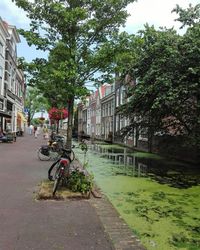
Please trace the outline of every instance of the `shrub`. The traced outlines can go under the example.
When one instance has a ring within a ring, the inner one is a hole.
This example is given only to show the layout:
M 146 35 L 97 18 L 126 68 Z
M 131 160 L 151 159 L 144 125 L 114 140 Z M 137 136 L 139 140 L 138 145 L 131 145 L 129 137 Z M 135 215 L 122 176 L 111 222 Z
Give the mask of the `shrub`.
M 68 187 L 74 192 L 80 192 L 84 194 L 85 194 L 91 191 L 93 186 L 93 176 L 89 175 L 86 175 L 84 171 L 77 170 L 73 170 L 69 177 L 68 183 Z

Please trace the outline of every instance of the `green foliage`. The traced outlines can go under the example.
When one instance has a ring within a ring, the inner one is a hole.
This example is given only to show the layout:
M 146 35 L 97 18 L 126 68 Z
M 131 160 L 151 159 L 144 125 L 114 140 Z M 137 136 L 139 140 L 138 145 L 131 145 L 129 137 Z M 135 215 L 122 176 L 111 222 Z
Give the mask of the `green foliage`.
M 99 81 L 106 78 L 111 78 L 113 71 L 113 67 L 110 68 L 114 58 L 113 50 L 110 52 L 106 45 L 110 41 L 119 30 L 120 26 L 124 24 L 128 15 L 126 9 L 127 5 L 136 0 L 117 0 L 113 1 L 107 0 L 102 1 L 96 0 L 86 1 L 78 0 L 74 1 L 52 0 L 40 0 L 32 2 L 25 0 L 11 0 L 19 7 L 26 11 L 28 16 L 31 20 L 30 31 L 18 30 L 26 39 L 29 45 L 35 45 L 37 49 L 49 51 L 49 57 L 47 61 L 37 59 L 31 65 L 27 67 L 32 76 L 32 84 L 40 89 L 52 104 L 57 107 L 61 106 L 68 101 L 68 110 L 69 112 L 67 138 L 67 146 L 71 147 L 73 112 L 74 99 L 88 94 L 86 84 L 98 78 L 96 72 L 102 72 Z
M 36 125 L 37 125 L 41 124 L 39 119 L 38 118 L 34 118 L 31 120 L 31 124 Z
M 25 102 L 25 107 L 29 109 L 29 116 L 30 122 L 31 122 L 35 113 L 41 111 L 41 108 L 48 110 L 49 106 L 47 99 L 43 96 L 39 90 L 40 89 L 29 87 L 28 86 L 27 90 Z
M 126 51 L 122 51 L 121 59 L 129 61 L 129 67 L 126 66 L 121 68 L 122 79 L 124 79 L 124 75 L 129 75 L 131 79 L 136 79 L 136 84 L 126 86 L 129 101 L 119 109 L 119 113 L 123 116 L 129 117 L 131 124 L 124 129 L 124 134 L 133 133 L 136 128 L 148 128 L 147 132 L 150 140 L 155 131 L 165 134 L 184 135 L 186 139 L 185 141 L 192 146 L 200 147 L 200 84 L 200 49 L 200 39 L 199 5 L 193 8 L 191 7 L 187 10 L 177 9 L 177 13 L 184 15 L 184 21 L 190 26 L 184 35 L 180 36 L 172 29 L 161 28 L 157 30 L 152 26 L 146 25 L 144 30 L 140 31 L 137 36 L 123 37 L 127 41 L 132 39 L 132 43 L 128 41 Z M 183 16 L 178 20 L 183 20 Z M 133 55 L 131 60 L 130 55 Z
M 88 165 L 88 161 L 86 157 L 86 155 L 87 157 L 88 147 L 87 143 L 83 140 L 79 143 L 79 148 L 83 151 L 84 155 L 83 166 L 83 168 L 86 168 Z
M 84 151 L 85 154 L 88 150 L 88 148 L 87 143 L 86 143 L 83 141 L 79 143 L 79 148 L 83 151 Z
M 81 171 L 77 170 L 75 170 L 70 174 L 68 182 L 68 186 L 72 191 L 76 192 L 80 192 L 84 194 L 85 194 L 91 191 L 93 186 L 93 176 L 91 175 L 85 175 L 85 173 Z
M 169 241 L 170 241 L 170 243 L 174 245 L 176 247 L 185 249 L 198 250 L 200 246 L 200 240 L 196 237 L 191 238 L 187 236 L 187 235 L 183 233 L 178 233 L 180 234 L 176 233 L 176 234 L 174 233 Z
M 155 200 L 162 200 L 166 198 L 166 196 L 164 192 L 160 191 L 161 192 L 154 192 L 152 196 L 152 199 Z
M 36 1 L 32 3 L 26 0 L 13 0 L 17 6 L 25 10 L 28 16 L 31 20 L 30 31 L 20 30 L 18 31 L 26 38 L 29 45 L 35 45 L 38 49 L 49 50 L 50 52 L 49 62 L 46 64 L 38 60 L 33 63 L 29 69 L 36 76 L 39 72 L 38 80 L 43 79 L 42 82 L 46 84 L 40 73 L 42 70 L 47 79 L 51 75 L 51 82 L 57 82 L 62 85 L 63 82 L 65 87 L 69 93 L 79 97 L 85 95 L 84 87 L 85 81 L 95 80 L 95 73 L 100 70 L 107 72 L 104 76 L 109 75 L 111 63 L 113 63 L 113 59 L 115 51 L 110 49 L 109 43 L 118 31 L 120 26 L 124 24 L 127 17 L 126 6 L 135 0 L 122 0 L 110 1 L 108 0 L 100 2 L 96 0 L 88 1 L 49 1 Z M 49 71 L 50 75 L 45 71 L 43 66 L 55 69 Z M 33 79 L 35 83 L 40 81 Z
M 188 8 L 186 10 L 182 8 L 178 5 L 176 5 L 176 9 L 175 7 L 172 12 L 175 12 L 179 14 L 179 18 L 176 19 L 176 20 L 181 22 L 182 24 L 181 28 L 182 28 L 186 25 L 191 26 L 195 24 L 200 22 L 200 4 L 198 4 L 195 6 L 193 7 L 190 3 Z

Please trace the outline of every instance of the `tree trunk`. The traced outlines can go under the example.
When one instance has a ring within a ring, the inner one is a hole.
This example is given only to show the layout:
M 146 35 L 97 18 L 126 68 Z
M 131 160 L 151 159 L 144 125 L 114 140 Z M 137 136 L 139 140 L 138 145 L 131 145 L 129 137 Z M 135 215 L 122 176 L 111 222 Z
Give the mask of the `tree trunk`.
M 72 133 L 73 121 L 73 117 L 74 101 L 74 97 L 70 99 L 68 103 L 68 121 L 67 134 L 67 138 L 66 147 L 67 149 L 71 149 L 72 145 Z
M 59 131 L 59 120 L 56 120 L 56 132 L 58 135 Z
M 31 124 L 31 118 L 30 109 L 28 112 L 28 116 L 27 120 L 28 128 Z
M 152 124 L 151 113 L 148 118 L 148 125 L 149 123 L 148 130 L 148 152 L 152 153 L 152 149 L 153 137 L 153 131 Z
M 151 129 L 149 127 L 148 132 L 148 152 L 151 153 L 152 153 L 152 146 L 153 138 Z

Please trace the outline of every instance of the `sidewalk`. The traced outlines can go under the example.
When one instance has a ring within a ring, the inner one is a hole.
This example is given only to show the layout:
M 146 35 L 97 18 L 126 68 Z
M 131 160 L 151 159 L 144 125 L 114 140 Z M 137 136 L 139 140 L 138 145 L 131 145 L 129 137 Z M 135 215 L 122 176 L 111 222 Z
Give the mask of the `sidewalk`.
M 18 137 L 16 143 L 0 143 L 0 229 L 1 233 L 0 240 L 0 250 L 23 250 L 27 249 L 40 250 L 91 250 L 89 249 L 102 250 L 112 249 L 135 250 L 144 249 L 133 235 L 125 223 L 120 219 L 118 214 L 109 202 L 104 196 L 100 199 L 91 198 L 90 200 L 45 201 L 36 201 L 34 198 L 34 193 L 41 181 L 47 178 L 47 171 L 51 162 L 42 162 L 37 159 L 36 153 L 39 146 L 46 143 L 40 134 L 37 139 L 29 135 L 22 137 Z

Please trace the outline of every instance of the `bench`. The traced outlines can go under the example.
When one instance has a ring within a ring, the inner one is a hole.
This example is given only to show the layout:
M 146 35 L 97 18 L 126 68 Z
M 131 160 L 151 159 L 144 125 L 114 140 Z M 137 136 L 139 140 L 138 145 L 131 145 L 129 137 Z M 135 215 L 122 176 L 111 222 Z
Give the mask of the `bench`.
M 7 133 L 4 137 L 0 138 L 0 141 L 3 142 L 12 142 L 16 141 L 16 137 L 15 137 L 14 133 Z

